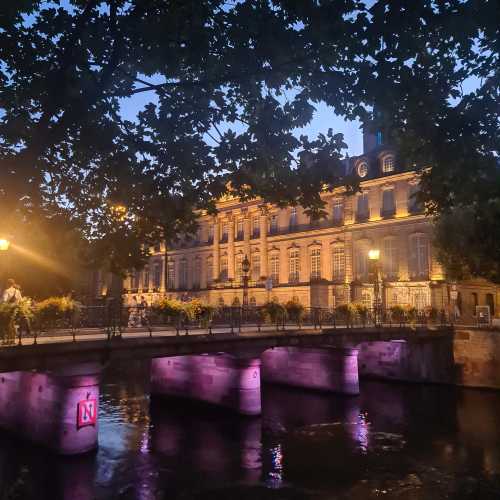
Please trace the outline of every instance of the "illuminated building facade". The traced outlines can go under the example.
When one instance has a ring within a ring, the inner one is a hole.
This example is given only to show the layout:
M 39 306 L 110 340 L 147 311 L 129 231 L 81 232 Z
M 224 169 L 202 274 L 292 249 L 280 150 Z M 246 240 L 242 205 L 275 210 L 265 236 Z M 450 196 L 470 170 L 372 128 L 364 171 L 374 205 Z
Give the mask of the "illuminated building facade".
M 216 305 L 241 305 L 243 296 L 242 263 L 246 255 L 250 264 L 248 297 L 250 305 L 260 305 L 271 299 L 283 302 L 296 298 L 306 306 L 331 308 L 348 302 L 363 303 L 371 308 L 374 298 L 373 274 L 370 270 L 368 255 L 370 249 L 380 249 L 381 301 L 386 309 L 396 304 L 451 311 L 473 319 L 476 305 L 490 305 L 490 311 L 498 313 L 498 287 L 483 281 L 461 283 L 456 288 L 447 282 L 431 246 L 432 220 L 425 216 L 414 195 L 418 191 L 419 179 L 416 171 L 403 168 L 395 152 L 383 145 L 379 134 L 364 134 L 364 154 L 346 162 L 347 172 L 359 176 L 361 191 L 348 197 L 344 187 L 322 194 L 329 217 L 318 221 L 311 220 L 301 207 L 277 208 L 256 200 L 241 203 L 238 199 L 227 198 L 218 202 L 218 216 L 200 215 L 198 233 L 165 250 L 163 246 L 155 249 L 146 268 L 133 274 L 124 283 L 125 301 L 129 302 L 134 295 L 150 303 L 165 295 L 175 298 L 197 297 Z M 266 289 L 265 284 L 272 280 L 272 290 Z

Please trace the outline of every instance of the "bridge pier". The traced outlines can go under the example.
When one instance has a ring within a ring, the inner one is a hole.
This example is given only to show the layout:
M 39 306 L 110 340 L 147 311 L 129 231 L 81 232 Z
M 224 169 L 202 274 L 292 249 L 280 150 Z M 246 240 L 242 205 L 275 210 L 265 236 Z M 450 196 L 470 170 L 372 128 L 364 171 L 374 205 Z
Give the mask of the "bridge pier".
M 259 415 L 261 411 L 260 378 L 260 359 L 256 357 L 242 357 L 225 354 L 193 355 L 158 358 L 152 360 L 151 371 L 151 395 L 164 395 L 180 397 L 202 401 L 232 409 L 241 414 L 250 415 Z
M 358 363 L 358 350 L 354 348 L 335 348 L 331 347 L 317 348 L 289 347 L 279 347 L 265 350 L 261 356 L 262 364 L 261 370 L 263 382 L 278 383 L 298 387 L 355 395 L 359 394 Z
M 61 454 L 71 455 L 87 452 L 97 448 L 99 383 L 101 367 L 93 363 L 65 367 L 60 370 L 48 372 L 33 372 L 21 371 L 0 373 L 0 427 L 15 433 L 21 437 L 47 447 Z

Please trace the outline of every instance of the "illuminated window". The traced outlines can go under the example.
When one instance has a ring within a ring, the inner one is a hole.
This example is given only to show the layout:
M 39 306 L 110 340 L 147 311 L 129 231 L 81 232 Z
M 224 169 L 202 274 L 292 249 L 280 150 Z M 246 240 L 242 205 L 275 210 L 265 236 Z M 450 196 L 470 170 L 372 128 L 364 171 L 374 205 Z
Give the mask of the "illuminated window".
M 259 253 L 255 253 L 252 255 L 251 266 L 251 272 L 252 280 L 257 282 L 260 278 L 261 269 L 260 268 L 260 264 L 261 262 Z
M 376 134 L 376 145 L 379 146 L 383 144 L 383 135 L 382 131 L 377 131 Z
M 411 278 L 416 279 L 427 279 L 429 272 L 429 253 L 427 236 L 423 234 L 417 234 L 410 237 L 409 269 Z
M 332 249 L 332 280 L 344 280 L 345 276 L 345 251 L 343 245 L 335 245 Z
M 279 255 L 280 254 L 276 253 L 270 256 L 270 276 L 273 282 L 273 284 L 278 284 L 279 282 Z
M 384 189 L 382 196 L 382 216 L 387 217 L 391 216 L 395 214 L 395 202 L 394 189 Z
M 237 254 L 235 258 L 235 275 L 236 281 L 240 282 L 243 281 L 243 273 L 242 266 L 243 258 L 243 254 Z
M 175 264 L 173 261 L 168 263 L 167 268 L 167 288 L 171 290 L 175 289 Z
M 386 238 L 383 243 L 383 247 L 382 262 L 383 272 L 385 277 L 391 279 L 397 279 L 398 274 L 399 270 L 399 262 L 398 247 L 396 238 Z
M 206 261 L 206 280 L 207 284 L 211 284 L 213 281 L 213 261 L 212 257 L 208 257 Z
M 358 221 L 363 221 L 369 219 L 369 199 L 367 193 L 363 193 L 357 196 L 357 206 L 356 217 Z
M 223 282 L 228 280 L 228 260 L 227 256 L 224 256 L 220 258 L 220 271 L 219 275 L 220 281 L 224 281 Z
M 236 239 L 241 240 L 243 239 L 244 235 L 244 220 L 242 219 L 238 219 L 236 226 Z
M 196 257 L 194 264 L 193 281 L 193 287 L 195 288 L 199 288 L 200 286 L 201 272 L 201 261 L 199 257 Z
M 393 155 L 386 155 L 382 160 L 382 172 L 385 173 L 389 173 L 394 171 L 395 167 L 395 159 Z
M 316 280 L 321 278 L 321 249 L 317 248 L 316 249 L 312 249 L 311 254 L 311 280 Z
M 366 162 L 362 162 L 360 163 L 359 163 L 356 169 L 358 176 L 362 178 L 366 177 L 368 173 L 368 165 Z
M 188 276 L 188 264 L 186 259 L 182 259 L 180 262 L 179 269 L 179 286 L 182 290 L 187 288 Z
M 252 218 L 252 237 L 255 238 L 259 237 L 260 235 L 260 219 L 258 216 Z
M 356 246 L 355 253 L 355 271 L 356 279 L 363 282 L 367 282 L 369 277 L 368 248 L 366 244 L 361 243 Z
M 289 283 L 298 283 L 300 279 L 300 256 L 299 249 L 292 249 L 289 254 Z

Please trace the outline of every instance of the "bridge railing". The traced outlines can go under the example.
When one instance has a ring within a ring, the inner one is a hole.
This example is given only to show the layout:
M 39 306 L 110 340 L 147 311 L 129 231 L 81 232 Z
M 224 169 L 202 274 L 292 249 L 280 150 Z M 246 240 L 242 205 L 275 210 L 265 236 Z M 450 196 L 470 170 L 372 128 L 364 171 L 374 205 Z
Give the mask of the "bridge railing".
M 281 305 L 240 307 L 222 307 L 195 317 L 189 317 L 184 311 L 171 315 L 160 314 L 154 308 L 144 305 L 128 306 L 112 303 L 107 305 L 82 307 L 51 324 L 39 325 L 18 325 L 17 334 L 17 343 L 22 345 L 23 339 L 32 338 L 35 344 L 42 337 L 64 337 L 71 336 L 74 341 L 94 335 L 101 336 L 104 332 L 109 340 L 124 333 L 142 332 L 151 335 L 162 332 L 176 335 L 229 333 L 236 334 L 248 331 L 265 332 L 295 330 L 346 329 L 355 328 L 382 327 L 386 328 L 411 326 L 416 328 L 434 325 L 443 326 L 451 324 L 445 311 L 418 310 L 371 309 L 369 308 L 357 310 L 346 308 L 334 309 L 315 307 L 288 310 Z

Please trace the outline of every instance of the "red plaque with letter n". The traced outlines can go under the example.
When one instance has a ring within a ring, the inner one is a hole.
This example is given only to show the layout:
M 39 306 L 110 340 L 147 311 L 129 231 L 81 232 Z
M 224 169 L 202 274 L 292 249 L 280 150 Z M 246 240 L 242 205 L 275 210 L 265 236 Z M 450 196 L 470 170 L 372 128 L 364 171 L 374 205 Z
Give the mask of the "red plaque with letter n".
M 83 427 L 90 426 L 95 426 L 97 421 L 97 403 L 96 399 L 86 399 L 78 402 L 77 409 L 77 428 L 79 429 Z

